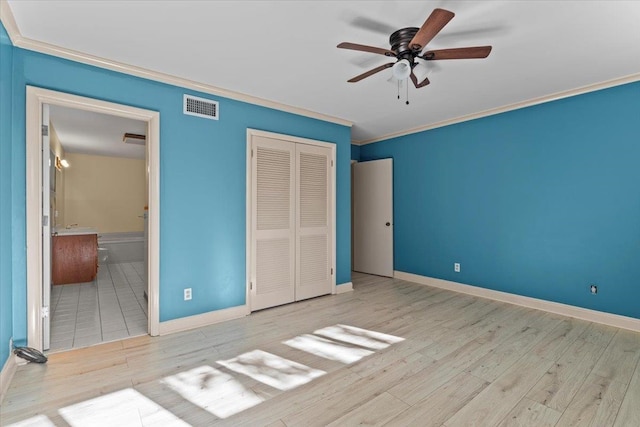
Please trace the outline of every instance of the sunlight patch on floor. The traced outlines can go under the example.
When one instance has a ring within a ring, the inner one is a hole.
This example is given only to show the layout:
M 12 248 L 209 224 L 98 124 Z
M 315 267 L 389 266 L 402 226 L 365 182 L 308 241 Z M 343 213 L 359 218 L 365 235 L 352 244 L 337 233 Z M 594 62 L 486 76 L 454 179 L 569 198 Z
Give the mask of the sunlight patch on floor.
M 327 359 L 341 362 L 347 364 L 353 363 L 361 359 L 374 353 L 373 351 L 358 347 L 348 346 L 337 342 L 313 335 L 308 334 L 304 334 L 283 342 L 286 345 Z
M 238 376 L 207 365 L 203 365 L 164 378 L 159 381 L 191 404 L 197 406 L 221 419 L 225 419 L 262 403 L 268 402 L 268 398 L 259 395 L 243 383 L 250 380 Z M 91 399 L 59 409 L 59 413 L 71 427 L 88 426 L 146 426 L 151 425 L 174 426 L 185 426 L 189 425 L 171 412 L 134 389 L 129 388 Z M 356 362 L 396 343 L 401 342 L 404 338 L 351 326 L 340 324 L 316 330 L 311 334 L 303 334 L 281 342 L 287 346 L 327 359 L 349 364 Z M 256 349 L 227 360 L 218 360 L 217 364 L 281 391 L 291 390 L 326 374 L 325 372 L 262 350 Z M 56 425 L 45 415 L 39 415 L 11 425 L 13 427 L 50 427 Z
M 220 418 L 226 418 L 261 403 L 263 399 L 247 388 L 232 376 L 209 366 L 203 366 L 164 378 L 161 382 L 167 385 L 185 399 Z
M 94 427 L 131 426 L 148 426 L 152 425 L 173 426 L 188 426 L 190 425 L 132 388 L 122 390 L 59 409 L 59 413 L 71 427 L 90 426 Z
M 243 374 L 263 383 L 280 390 L 289 390 L 307 383 L 316 378 L 326 374 L 325 371 L 314 369 L 304 365 L 261 350 L 255 350 L 243 354 L 235 358 L 227 360 L 216 361 L 221 365 L 236 372 Z
M 355 345 L 376 350 L 380 350 L 386 348 L 395 343 L 404 341 L 404 338 L 359 328 L 351 326 L 339 324 L 314 331 L 313 334 Z
M 18 422 L 13 424 L 8 425 L 7 427 L 55 427 L 55 425 L 47 416 L 43 415 L 37 415 L 35 416 Z

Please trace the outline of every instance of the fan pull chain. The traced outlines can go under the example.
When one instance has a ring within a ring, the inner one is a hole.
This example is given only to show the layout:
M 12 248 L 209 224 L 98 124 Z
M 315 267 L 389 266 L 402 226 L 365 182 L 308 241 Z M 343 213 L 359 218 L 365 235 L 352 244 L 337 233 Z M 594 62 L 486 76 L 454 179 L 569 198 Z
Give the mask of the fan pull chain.
M 409 105 L 409 85 L 407 81 L 406 88 L 406 105 Z
M 399 101 L 400 97 L 400 93 L 399 95 L 400 89 L 400 80 L 398 80 L 397 83 L 397 89 L 398 89 L 397 94 L 397 98 Z

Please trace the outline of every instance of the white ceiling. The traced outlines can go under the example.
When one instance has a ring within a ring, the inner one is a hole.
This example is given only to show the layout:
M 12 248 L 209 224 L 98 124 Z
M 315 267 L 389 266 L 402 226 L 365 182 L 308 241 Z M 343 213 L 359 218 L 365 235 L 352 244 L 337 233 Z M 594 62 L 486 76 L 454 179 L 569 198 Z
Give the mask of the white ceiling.
M 50 120 L 63 147 L 66 152 L 117 157 L 123 157 L 145 159 L 145 147 L 140 145 L 123 143 L 124 133 L 130 133 L 146 135 L 147 131 L 147 122 L 134 120 L 115 116 L 51 105 L 50 110 Z
M 51 1 L 9 0 L 20 33 L 23 37 L 285 104 L 353 121 L 353 141 L 365 141 L 402 131 L 639 73 L 640 67 L 640 1 L 372 1 Z M 358 83 L 346 83 L 349 78 L 390 61 L 384 56 L 340 49 L 335 45 L 345 41 L 387 48 L 391 30 L 409 26 L 420 26 L 436 6 L 453 11 L 457 15 L 429 45 L 428 49 L 485 45 L 493 45 L 491 56 L 483 60 L 432 61 L 427 72 L 431 84 L 421 89 L 409 88 L 410 106 L 396 99 L 397 86 L 387 81 L 392 70 L 386 70 Z

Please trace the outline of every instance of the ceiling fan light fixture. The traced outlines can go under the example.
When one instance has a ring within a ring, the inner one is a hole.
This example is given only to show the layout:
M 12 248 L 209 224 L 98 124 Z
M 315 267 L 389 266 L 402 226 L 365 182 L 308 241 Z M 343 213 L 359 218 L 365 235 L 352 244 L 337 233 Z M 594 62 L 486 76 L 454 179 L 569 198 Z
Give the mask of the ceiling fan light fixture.
M 399 80 L 405 80 L 410 76 L 411 72 L 411 65 L 407 59 L 402 59 L 394 64 L 392 68 L 392 73 L 395 78 Z

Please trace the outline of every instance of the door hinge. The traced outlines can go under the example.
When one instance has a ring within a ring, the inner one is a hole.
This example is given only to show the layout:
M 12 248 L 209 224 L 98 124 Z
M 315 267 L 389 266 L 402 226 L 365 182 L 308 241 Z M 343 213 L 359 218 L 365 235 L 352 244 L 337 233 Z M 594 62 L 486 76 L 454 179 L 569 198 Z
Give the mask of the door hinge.
M 331 268 L 331 275 L 333 275 L 333 268 Z
M 253 288 L 253 284 L 254 283 L 250 282 L 250 290 L 254 289 Z
M 41 317 L 44 318 L 48 318 L 50 313 L 49 312 L 49 307 L 47 306 L 43 306 L 41 310 Z
M 332 163 L 334 163 L 332 159 L 331 162 L 331 166 L 332 168 L 334 164 Z
M 49 217 L 50 216 L 47 215 L 43 216 L 42 226 L 43 225 L 45 227 L 49 225 Z
M 48 125 L 44 125 L 43 123 L 42 128 L 42 136 L 48 136 Z
M 251 156 L 253 159 L 254 154 L 253 149 L 251 149 Z

